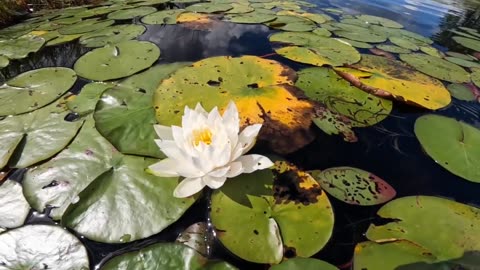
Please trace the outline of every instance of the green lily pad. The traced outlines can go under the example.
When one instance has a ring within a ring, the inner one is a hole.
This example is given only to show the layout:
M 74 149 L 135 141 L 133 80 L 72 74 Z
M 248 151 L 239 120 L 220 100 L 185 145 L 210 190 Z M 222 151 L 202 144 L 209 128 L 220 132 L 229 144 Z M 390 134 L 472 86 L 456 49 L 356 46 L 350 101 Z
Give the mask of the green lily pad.
M 460 258 L 467 251 L 480 250 L 480 242 L 475 240 L 480 239 L 480 209 L 450 200 L 437 197 L 425 196 L 410 196 L 397 199 L 390 202 L 383 206 L 377 213 L 382 218 L 394 220 L 383 225 L 378 225 L 371 224 L 366 234 L 368 239 L 379 242 L 397 240 L 406 240 L 424 249 L 428 250 L 428 254 L 435 256 L 438 261 Z M 449 131 L 443 128 L 440 133 L 437 129 L 437 136 Z
M 90 83 L 84 86 L 81 90 L 80 94 L 70 98 L 67 102 L 67 106 L 70 110 L 79 114 L 80 115 L 86 115 L 94 111 L 95 107 L 103 92 L 108 89 L 113 87 L 113 84 L 109 83 L 93 82 L 95 83 Z
M 272 28 L 281 30 L 285 31 L 300 32 L 305 32 L 314 30 L 316 27 L 315 23 L 308 19 L 297 16 L 279 15 L 281 16 L 277 16 L 275 20 L 270 22 L 266 23 L 266 25 Z
M 423 262 L 431 263 L 435 261 L 435 256 L 429 254 L 429 251 L 409 241 L 402 240 L 388 243 L 362 242 L 355 247 L 355 252 L 353 264 L 355 270 L 370 269 L 368 270 L 403 269 L 399 266 L 402 266 L 414 263 Z
M 9 65 L 10 62 L 8 58 L 2 55 L 0 55 L 0 68 L 3 68 Z
M 396 191 L 385 181 L 379 177 L 369 172 L 357 168 L 347 167 L 335 167 L 320 171 L 312 171 L 311 174 L 320 184 L 323 190 L 324 190 L 334 197 L 348 204 L 370 206 L 384 203 L 390 200 L 396 196 Z
M 415 51 L 419 50 L 419 48 L 415 43 L 411 42 L 407 39 L 406 39 L 399 37 L 390 37 L 389 40 L 394 44 L 400 47 L 410 50 Z
M 361 57 L 357 50 L 351 46 L 336 39 L 322 37 L 312 33 L 281 32 L 270 36 L 270 42 L 277 42 L 285 44 L 287 46 L 275 49 L 277 53 L 291 60 L 303 63 L 319 66 L 327 65 L 336 66 L 340 66 L 346 64 L 352 64 L 358 62 L 361 58 Z
M 462 31 L 452 30 L 450 29 L 449 31 L 453 33 L 470 39 L 479 40 L 479 37 L 477 37 L 468 33 L 460 32 Z
M 0 54 L 10 59 L 19 59 L 26 58 L 29 53 L 37 52 L 44 45 L 45 41 L 43 38 L 33 35 L 26 35 L 15 39 L 11 39 L 1 40 L 0 38 Z
M 359 32 L 354 32 L 342 30 L 334 31 L 334 33 L 338 36 L 351 40 L 363 42 L 374 43 L 379 43 L 383 42 L 387 39 L 386 36 L 379 35 L 375 33 L 371 32 L 367 30 Z
M 55 23 L 51 21 L 41 25 L 34 30 L 37 31 L 54 31 L 62 27 L 62 25 L 60 24 Z
M 53 20 L 52 19 L 52 23 L 54 23 L 60 25 L 71 25 L 76 24 L 82 21 L 82 18 L 80 17 L 78 17 L 74 16 L 76 17 L 71 17 L 61 18 Z
M 80 38 L 80 43 L 87 47 L 102 47 L 109 44 L 114 44 L 129 40 L 134 39 L 143 34 L 146 30 L 145 26 L 132 24 L 133 25 L 119 25 L 108 27 L 104 29 L 85 34 Z
M 434 110 L 447 106 L 451 101 L 451 96 L 443 84 L 439 81 L 414 70 L 400 61 L 392 60 L 383 57 L 370 55 L 362 55 L 362 59 L 359 63 L 352 65 L 348 68 L 336 68 L 337 73 L 349 81 L 355 86 L 375 95 L 382 97 L 391 97 L 403 102 Z M 422 88 L 422 92 L 417 90 Z M 437 59 L 436 57 L 428 56 Z
M 408 49 L 403 48 L 395 45 L 377 45 L 376 48 L 389 52 L 394 53 L 410 53 L 412 52 Z
M 420 49 L 423 52 L 429 55 L 441 58 L 445 57 L 444 56 L 444 54 L 435 48 L 431 46 L 421 46 Z
M 467 48 L 471 49 L 475 51 L 480 51 L 480 40 L 476 39 L 466 38 L 468 37 L 453 36 L 455 37 L 451 38 L 459 44 Z
M 398 37 L 404 40 L 408 40 L 409 42 L 413 43 L 418 46 L 426 46 L 434 43 L 433 42 L 432 40 L 428 38 L 413 32 L 403 29 L 399 29 L 386 27 L 378 25 L 370 25 L 369 28 L 371 31 L 388 36 L 389 37 Z
M 0 86 L 0 115 L 8 115 L 24 113 L 38 109 L 50 103 L 61 96 L 71 88 L 77 79 L 75 72 L 67 68 L 57 67 L 55 68 L 45 68 L 29 71 L 21 74 L 8 81 L 4 84 Z
M 225 14 L 242 14 L 251 12 L 255 10 L 255 9 L 247 4 L 233 3 L 230 4 L 233 8 L 225 12 Z
M 77 238 L 60 227 L 47 225 L 29 225 L 0 234 L 0 261 L 3 269 L 45 269 L 46 266 L 50 269 L 64 269 L 79 270 L 88 269 L 89 263 L 87 252 L 85 248 Z
M 357 18 L 370 24 L 376 24 L 381 25 L 385 27 L 394 28 L 403 28 L 403 25 L 389 19 L 381 17 L 369 15 L 358 15 Z
M 100 21 L 97 19 L 88 19 L 90 20 L 85 20 L 75 24 L 58 29 L 58 32 L 63 35 L 67 35 L 80 34 L 96 31 L 102 29 L 111 25 L 115 22 L 114 20 L 110 20 Z
M 81 34 L 63 35 L 59 34 L 58 31 L 54 31 L 56 32 L 51 34 L 53 34 L 53 38 L 47 41 L 46 46 L 54 46 L 64 44 L 75 40 L 81 37 L 83 35 Z
M 82 123 L 81 121 L 73 122 L 69 122 L 64 120 L 68 112 L 59 113 L 53 112 L 55 106 L 49 106 L 30 113 L 21 115 L 8 117 L 0 121 L 2 128 L 0 132 L 0 137 L 3 142 L 0 148 L 2 154 L 0 157 L 0 168 L 3 168 L 8 163 L 9 167 L 14 168 L 24 168 L 49 158 L 63 149 L 71 140 L 76 134 Z
M 311 32 L 320 36 L 326 37 L 330 37 L 332 34 L 331 32 L 324 28 L 317 28 L 315 29 Z
M 420 71 L 426 74 L 436 78 L 450 82 L 459 83 L 467 82 L 470 80 L 469 75 L 465 70 L 457 65 L 442 59 L 430 55 L 422 54 L 414 53 L 416 54 L 401 54 L 400 59 Z
M 373 48 L 373 45 L 368 44 L 368 43 L 357 41 L 347 39 L 343 38 L 336 38 L 336 40 L 343 42 L 351 46 L 358 48 L 368 49 Z
M 317 259 L 309 258 L 295 258 L 284 261 L 280 264 L 272 266 L 269 270 L 320 270 L 318 269 L 325 270 L 338 270 L 338 268 L 326 262 Z
M 17 24 L 1 29 L 0 30 L 0 36 L 5 39 L 14 39 L 22 36 L 32 31 L 35 26 L 34 24 L 26 23 L 19 23 L 21 24 Z
M 166 78 L 173 72 L 179 68 L 185 66 L 190 63 L 173 63 L 175 64 L 158 65 L 142 73 L 130 77 L 104 93 L 97 106 L 94 116 L 98 131 L 116 147 L 121 152 L 125 154 L 130 154 L 157 157 L 165 157 L 156 145 L 154 141 L 157 137 L 152 126 L 156 123 L 154 108 L 152 106 L 152 99 L 153 93 L 162 80 Z
M 303 257 L 311 256 L 320 250 L 327 242 L 331 235 L 333 227 L 333 211 L 326 195 L 311 176 L 284 162 L 277 162 L 274 168 L 241 175 L 227 182 L 219 189 L 214 191 L 212 198 L 211 220 L 216 230 L 218 238 L 226 248 L 239 257 L 251 262 L 276 264 L 282 260 L 283 252 L 291 251 L 295 255 Z
M 5 229 L 15 228 L 20 226 L 24 224 L 24 222 L 28 215 L 30 210 L 30 206 L 23 195 L 22 188 L 21 184 L 17 182 L 11 180 L 7 180 L 0 185 L 0 233 Z M 0 258 L 1 256 L 1 250 L 0 252 Z
M 278 17 L 274 14 L 262 13 L 257 10 L 256 11 L 244 14 L 233 14 L 225 16 L 225 17 L 228 21 L 236 23 L 249 24 L 253 24 L 270 22 L 276 19 Z
M 206 2 L 207 3 L 199 3 L 191 5 L 187 7 L 186 6 L 186 10 L 191 12 L 206 13 L 215 13 L 224 12 L 232 9 L 233 7 L 229 4 L 214 3 L 210 3 Z
M 476 96 L 474 94 L 468 87 L 463 84 L 451 84 L 447 86 L 447 88 L 452 96 L 460 100 L 469 101 L 474 101 L 476 100 Z
M 426 153 L 440 165 L 452 173 L 465 179 L 474 182 L 480 183 L 480 171 L 476 168 L 480 161 L 480 151 L 478 151 L 480 144 L 480 130 L 472 126 L 454 119 L 436 115 L 426 115 L 417 119 L 415 126 L 415 133 L 422 146 Z
M 128 270 L 137 268 L 139 265 L 139 260 L 143 262 L 141 267 L 145 270 L 157 270 L 155 269 L 170 270 L 186 269 L 195 270 L 234 270 L 236 268 L 226 263 L 210 263 L 193 249 L 181 244 L 169 243 L 159 243 L 140 249 L 139 251 L 129 252 L 119 256 L 115 257 L 107 262 L 100 270 Z
M 240 115 L 240 123 L 243 126 L 262 122 L 263 127 L 258 139 L 266 139 L 275 151 L 286 152 L 292 151 L 311 142 L 310 137 L 304 137 L 310 128 L 313 111 L 313 104 L 309 101 L 304 99 L 302 92 L 293 86 L 293 81 L 295 74 L 293 70 L 275 61 L 254 56 L 232 57 L 221 56 L 204 59 L 194 63 L 190 66 L 179 69 L 170 78 L 163 81 L 154 94 L 154 103 L 157 121 L 163 125 L 179 125 L 181 121 L 181 111 L 186 106 L 193 108 L 199 101 L 207 111 L 217 106 L 220 110 L 226 107 L 231 100 L 235 102 Z M 289 111 L 285 110 L 285 106 L 289 106 Z
M 160 50 L 155 44 L 144 41 L 125 41 L 112 45 L 108 45 L 102 48 L 99 48 L 89 52 L 78 59 L 74 66 L 74 68 L 78 75 L 88 79 L 99 81 L 111 80 L 129 76 L 149 67 L 156 61 L 160 55 Z
M 183 232 L 179 234 L 175 241 L 175 242 L 183 244 L 195 250 L 204 256 L 207 256 L 209 251 L 209 237 L 209 228 L 207 222 L 198 222 L 193 224 L 186 228 Z
M 443 58 L 448 61 L 463 67 L 472 68 L 480 68 L 480 64 L 472 61 L 466 60 L 460 58 L 452 57 L 448 56 L 448 57 Z
M 121 10 L 118 10 L 107 15 L 108 19 L 119 20 L 125 20 L 132 19 L 139 16 L 144 16 L 153 13 L 157 11 L 157 9 L 153 7 L 138 7 L 134 8 Z
M 342 136 L 346 142 L 354 142 L 359 141 L 352 129 L 352 125 L 350 119 L 340 114 L 331 111 L 326 108 L 320 108 L 322 109 L 317 109 L 316 114 L 316 118 L 313 119 L 313 123 L 325 133 L 329 135 L 342 135 Z
M 353 86 L 347 81 L 338 76 L 332 69 L 315 67 L 302 70 L 298 73 L 299 77 L 295 85 L 303 90 L 308 98 L 324 103 L 330 110 L 346 116 L 350 119 L 353 127 L 362 127 L 374 125 L 386 118 L 390 113 L 392 109 L 392 102 L 367 93 Z
M 474 69 L 476 68 L 472 69 L 471 78 L 472 82 L 478 87 L 480 87 L 480 69 Z
M 171 10 L 164 10 L 153 13 L 146 16 L 141 19 L 142 22 L 146 24 L 176 24 L 176 20 L 177 16 L 186 11 L 183 9 L 173 9 Z
M 475 61 L 478 60 L 474 57 L 470 55 L 460 53 L 456 52 L 449 51 L 445 53 L 447 54 L 447 55 L 458 58 L 470 61 Z

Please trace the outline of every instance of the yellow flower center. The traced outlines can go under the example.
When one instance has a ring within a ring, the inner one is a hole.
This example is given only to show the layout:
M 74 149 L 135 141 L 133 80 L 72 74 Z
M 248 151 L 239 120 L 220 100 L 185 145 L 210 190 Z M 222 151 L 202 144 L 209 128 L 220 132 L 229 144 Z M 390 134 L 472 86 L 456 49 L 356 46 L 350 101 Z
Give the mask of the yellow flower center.
M 195 130 L 192 132 L 193 136 L 193 143 L 196 147 L 197 146 L 201 143 L 200 142 L 206 143 L 204 144 L 209 145 L 212 143 L 212 132 L 207 128 L 203 128 L 205 129 L 199 129 Z

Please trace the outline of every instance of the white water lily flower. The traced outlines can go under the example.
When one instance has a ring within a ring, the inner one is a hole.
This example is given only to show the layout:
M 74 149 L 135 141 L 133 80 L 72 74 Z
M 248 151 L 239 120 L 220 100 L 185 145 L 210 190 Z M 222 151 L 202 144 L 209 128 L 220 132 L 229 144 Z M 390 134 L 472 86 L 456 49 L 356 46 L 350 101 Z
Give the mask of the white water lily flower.
M 248 126 L 239 134 L 239 126 L 240 122 L 238 112 L 234 102 L 230 102 L 222 118 L 216 106 L 209 114 L 199 103 L 193 111 L 186 106 L 182 120 L 182 127 L 174 126 L 170 127 L 158 125 L 153 126 L 160 139 L 155 140 L 161 151 L 168 157 L 148 167 L 154 175 L 166 177 L 180 176 L 185 177 L 174 190 L 174 196 L 181 198 L 190 196 L 200 191 L 206 186 L 215 189 L 220 188 L 225 182 L 227 178 L 232 178 L 244 173 L 249 173 L 273 166 L 272 161 L 264 156 L 255 154 L 245 155 L 254 145 L 262 124 L 256 124 Z

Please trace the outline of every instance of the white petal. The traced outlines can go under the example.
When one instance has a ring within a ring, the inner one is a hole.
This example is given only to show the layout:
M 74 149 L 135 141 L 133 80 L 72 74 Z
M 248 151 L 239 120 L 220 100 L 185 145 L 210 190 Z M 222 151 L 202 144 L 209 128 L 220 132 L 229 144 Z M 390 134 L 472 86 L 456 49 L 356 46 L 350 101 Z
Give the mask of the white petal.
M 201 178 L 186 178 L 180 182 L 175 189 L 173 193 L 174 196 L 178 198 L 183 198 L 191 196 L 202 190 L 205 186 L 203 183 Z
M 221 187 L 225 182 L 227 178 L 225 177 L 215 177 L 209 176 L 207 175 L 202 178 L 204 184 L 205 184 L 211 188 L 213 189 L 217 189 Z
M 224 177 L 230 169 L 230 166 L 226 166 L 213 170 L 212 172 L 208 173 L 209 176 L 214 177 Z
M 194 111 L 202 115 L 207 116 L 208 114 L 207 112 L 200 103 L 197 103 Z
M 179 175 L 176 170 L 176 161 L 172 159 L 167 158 L 162 160 L 161 161 L 151 165 L 148 167 L 152 172 L 153 174 L 158 176 L 165 177 L 179 176 Z
M 230 101 L 226 109 L 223 114 L 223 122 L 227 129 L 229 134 L 234 134 L 238 135 L 239 131 L 239 114 L 236 106 L 234 102 Z
M 170 126 L 156 125 L 154 125 L 154 129 L 159 138 L 163 140 L 173 140 L 172 130 Z
M 180 159 L 185 159 L 186 157 L 182 149 L 178 147 L 178 145 L 174 142 L 176 141 L 166 140 L 154 140 L 157 145 L 160 149 L 167 157 L 172 158 L 177 160 Z
M 226 177 L 231 178 L 235 177 L 243 173 L 243 167 L 241 162 L 236 161 L 229 164 L 229 168 L 230 168 L 228 172 L 226 173 Z
M 238 161 L 242 163 L 243 171 L 245 173 L 250 173 L 257 170 L 260 170 L 268 168 L 274 165 L 274 163 L 268 158 L 264 156 L 255 154 L 251 154 L 253 155 L 247 155 L 239 157 L 236 161 Z
M 234 150 L 233 149 L 232 158 L 234 160 L 247 152 L 255 145 L 256 139 L 256 138 L 262 126 L 261 124 L 255 124 L 253 125 L 247 126 L 240 134 L 239 136 L 238 143 Z

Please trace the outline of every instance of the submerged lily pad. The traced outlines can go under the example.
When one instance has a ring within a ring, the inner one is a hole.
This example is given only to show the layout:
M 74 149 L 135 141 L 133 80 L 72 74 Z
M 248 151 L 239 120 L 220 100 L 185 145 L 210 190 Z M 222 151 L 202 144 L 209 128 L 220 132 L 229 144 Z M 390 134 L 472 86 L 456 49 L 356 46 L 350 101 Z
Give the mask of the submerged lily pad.
M 393 60 L 378 56 L 368 55 L 362 55 L 362 61 L 353 65 L 349 68 L 337 68 L 337 72 L 343 77 L 350 81 L 354 85 L 366 91 L 378 96 L 391 97 L 404 102 L 413 104 L 430 109 L 438 109 L 447 106 L 451 101 L 450 94 L 440 81 L 425 75 L 410 68 L 406 65 L 399 61 Z
M 0 39 L 0 54 L 10 59 L 21 59 L 27 57 L 29 53 L 36 52 L 44 45 L 45 41 L 42 37 L 40 37 L 33 35 L 27 35 L 14 39 L 6 39 L 4 40 Z
M 146 24 L 176 24 L 178 15 L 186 11 L 183 9 L 173 9 L 171 10 L 164 10 L 153 13 L 146 16 L 141 19 L 142 22 Z
M 319 251 L 327 242 L 331 235 L 333 227 L 333 211 L 326 195 L 311 176 L 284 162 L 277 162 L 273 170 L 269 169 L 241 175 L 227 182 L 219 189 L 213 192 L 212 200 L 211 220 L 216 229 L 218 238 L 226 248 L 241 258 L 251 262 L 275 264 L 281 261 L 284 253 L 288 251 L 302 257 L 309 257 Z
M 123 20 L 132 19 L 139 16 L 144 16 L 153 13 L 157 11 L 157 9 L 153 7 L 137 7 L 135 8 L 120 10 L 111 13 L 106 16 L 110 19 L 117 20 Z
M 152 99 L 153 93 L 162 80 L 166 78 L 173 72 L 179 68 L 187 65 L 189 63 L 173 63 L 175 64 L 158 65 L 142 73 L 130 77 L 104 93 L 97 106 L 94 116 L 96 122 L 96 126 L 100 133 L 107 139 L 122 153 L 146 156 L 159 157 L 164 157 L 156 145 L 154 141 L 157 137 L 152 126 L 156 123 L 154 108 L 152 106 Z
M 24 222 L 28 215 L 30 210 L 30 206 L 23 195 L 22 190 L 22 186 L 17 182 L 10 180 L 5 180 L 0 186 L 0 233 L 4 229 L 6 229 L 18 227 L 24 224 Z M 0 252 L 0 258 L 1 256 L 1 250 Z
M 410 196 L 397 199 L 388 203 L 380 209 L 377 213 L 380 217 L 391 220 L 391 221 L 383 225 L 377 225 L 371 224 L 366 234 L 367 238 L 373 241 L 381 242 L 385 241 L 406 240 L 426 250 L 426 254 L 430 254 L 436 257 L 438 261 L 460 258 L 467 251 L 480 250 L 480 242 L 476 240 L 480 238 L 480 209 L 450 200 L 436 197 L 426 196 Z M 442 129 L 437 135 L 448 132 L 448 129 Z
M 451 82 L 458 83 L 469 82 L 469 74 L 462 68 L 452 63 L 442 59 L 430 55 L 422 54 L 414 53 L 416 54 L 401 54 L 400 59 L 420 71 L 426 74 L 439 79 L 444 80 Z
M 291 60 L 303 63 L 321 66 L 325 65 L 338 66 L 355 63 L 359 61 L 361 57 L 357 50 L 351 46 L 345 43 L 335 39 L 323 37 L 312 33 L 281 32 L 270 36 L 270 41 L 275 42 L 282 43 L 286 46 L 275 49 L 277 53 Z
M 0 148 L 0 169 L 7 165 L 13 168 L 24 168 L 46 159 L 54 155 L 63 149 L 71 140 L 76 134 L 83 121 L 69 122 L 64 120 L 68 112 L 57 113 L 52 111 L 55 105 L 43 108 L 30 113 L 21 115 L 8 117 L 0 121 L 2 128 L 0 131 L 0 138 L 2 141 Z
M 338 268 L 326 262 L 317 259 L 309 258 L 293 258 L 283 262 L 280 264 L 272 266 L 269 270 L 324 270 L 338 270 Z
M 303 90 L 308 98 L 321 102 L 326 105 L 328 109 L 348 117 L 351 121 L 352 126 L 358 126 L 360 127 L 373 125 L 385 119 L 390 113 L 392 109 L 392 102 L 367 93 L 353 86 L 347 81 L 338 76 L 333 70 L 326 68 L 315 68 L 302 69 L 298 74 L 299 77 L 295 85 Z
M 67 107 L 74 112 L 78 113 L 80 115 L 85 115 L 90 113 L 94 111 L 95 107 L 103 92 L 108 89 L 113 87 L 113 84 L 107 83 L 93 82 L 95 83 L 90 83 L 84 86 L 81 90 L 80 94 L 69 98 L 67 102 Z
M 476 39 L 473 39 L 465 37 L 456 36 L 452 38 L 455 41 L 459 44 L 467 48 L 471 49 L 475 51 L 480 51 L 480 40 Z
M 79 270 L 88 269 L 89 263 L 87 252 L 85 248 L 77 238 L 60 227 L 47 225 L 29 225 L 0 234 L 0 261 L 3 269 L 45 269 L 46 265 L 50 269 L 64 269 Z
M 396 192 L 386 181 L 371 173 L 357 168 L 347 167 L 335 167 L 320 171 L 312 171 L 311 174 L 320 184 L 323 190 L 324 190 L 334 197 L 349 204 L 358 205 L 375 205 L 384 203 L 395 197 Z
M 133 25 L 119 25 L 113 26 L 83 35 L 80 39 L 81 44 L 87 47 L 102 47 L 109 44 L 115 44 L 124 41 L 135 39 L 146 31 L 145 26 L 132 24 Z
M 239 110 L 241 126 L 262 122 L 264 126 L 260 135 L 260 139 L 266 139 L 276 151 L 289 152 L 310 142 L 313 138 L 305 138 L 311 124 L 311 118 L 313 111 L 312 103 L 301 98 L 302 94 L 298 89 L 292 86 L 295 75 L 293 70 L 275 61 L 253 56 L 246 56 L 235 58 L 222 56 L 209 58 L 196 62 L 188 67 L 181 68 L 168 79 L 164 80 L 154 94 L 154 103 L 158 122 L 163 125 L 179 125 L 181 121 L 181 111 L 186 106 L 193 108 L 199 101 L 207 111 L 214 107 L 225 108 L 230 100 L 234 100 Z M 284 110 L 285 106 L 289 106 L 289 110 Z
M 50 103 L 61 96 L 71 88 L 76 81 L 77 77 L 74 71 L 70 69 L 61 67 L 45 68 L 29 71 L 21 74 L 8 81 L 4 84 L 0 86 L 0 115 L 8 115 L 24 113 L 38 109 Z
M 472 126 L 454 119 L 442 116 L 434 115 L 426 115 L 417 119 L 415 123 L 415 133 L 422 146 L 426 153 L 440 165 L 452 173 L 465 179 L 474 182 L 480 183 L 480 170 L 478 170 L 478 166 L 480 159 L 480 130 Z
M 156 61 L 160 55 L 160 49 L 154 44 L 149 42 L 132 40 L 106 46 L 89 52 L 78 59 L 74 66 L 74 68 L 78 75 L 88 79 L 100 81 L 105 81 L 129 76 L 149 67 Z

